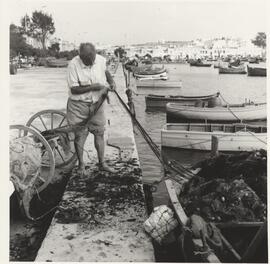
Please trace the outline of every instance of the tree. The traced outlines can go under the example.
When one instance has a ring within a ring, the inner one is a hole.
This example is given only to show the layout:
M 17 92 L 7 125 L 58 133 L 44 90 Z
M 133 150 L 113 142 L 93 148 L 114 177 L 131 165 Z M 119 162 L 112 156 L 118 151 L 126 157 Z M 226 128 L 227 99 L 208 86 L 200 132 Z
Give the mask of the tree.
M 252 40 L 252 43 L 257 46 L 260 47 L 265 48 L 266 46 L 266 33 L 264 32 L 258 32 L 255 38 L 255 39 Z
M 57 57 L 59 54 L 60 48 L 60 44 L 57 42 L 52 44 L 51 45 L 48 49 L 51 56 L 53 56 Z
M 51 35 L 55 32 L 55 28 L 54 23 L 52 16 L 42 12 L 43 11 L 34 11 L 32 14 L 31 20 L 28 16 L 26 16 L 21 19 L 21 23 L 22 27 L 21 28 L 23 33 L 36 39 L 41 42 L 44 51 L 46 48 L 46 40 L 48 39 L 49 35 Z
M 17 56 L 19 54 L 26 56 L 32 55 L 32 53 L 33 49 L 31 45 L 27 44 L 25 39 L 22 34 L 20 30 L 20 28 L 13 24 L 11 24 L 10 27 L 10 56 L 13 57 Z

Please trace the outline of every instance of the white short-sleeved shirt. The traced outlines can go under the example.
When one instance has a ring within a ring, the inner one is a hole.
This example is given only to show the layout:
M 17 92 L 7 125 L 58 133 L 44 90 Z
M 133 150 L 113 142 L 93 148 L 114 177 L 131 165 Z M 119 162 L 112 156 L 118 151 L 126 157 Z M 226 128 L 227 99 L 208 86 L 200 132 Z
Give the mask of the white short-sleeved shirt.
M 68 67 L 67 74 L 67 81 L 69 89 L 69 98 L 73 100 L 78 100 L 86 102 L 94 102 L 98 101 L 100 95 L 100 91 L 91 91 L 83 94 L 75 95 L 71 93 L 71 87 L 75 87 L 81 85 L 89 85 L 94 83 L 98 83 L 102 85 L 106 85 L 107 81 L 105 73 L 106 69 L 106 59 L 100 55 L 97 54 L 94 64 L 91 66 L 85 66 L 79 56 L 74 57 L 70 62 Z

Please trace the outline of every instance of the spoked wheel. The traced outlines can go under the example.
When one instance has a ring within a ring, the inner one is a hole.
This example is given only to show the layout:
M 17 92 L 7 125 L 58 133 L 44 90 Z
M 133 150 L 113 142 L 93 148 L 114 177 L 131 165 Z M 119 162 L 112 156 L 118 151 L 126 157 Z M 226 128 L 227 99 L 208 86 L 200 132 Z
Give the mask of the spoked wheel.
M 65 128 L 69 128 L 66 117 L 66 114 L 58 110 L 45 110 L 37 113 L 30 118 L 26 125 L 26 126 L 31 127 L 39 131 L 43 135 L 50 145 L 53 151 L 54 156 L 56 164 L 56 169 L 67 165 L 75 161 L 77 158 L 74 145 L 74 132 L 66 132 Z
M 28 186 L 33 184 L 33 188 L 40 192 L 46 188 L 51 181 L 55 171 L 55 161 L 52 149 L 46 139 L 38 132 L 32 128 L 21 125 L 10 125 L 10 144 L 14 143 L 18 145 L 18 149 L 10 150 L 14 152 L 13 156 L 15 161 L 14 166 L 17 166 L 19 168 L 13 169 L 19 173 L 17 178 L 20 182 L 21 186 Z M 33 166 L 40 166 L 40 170 L 36 177 L 28 177 L 22 178 L 20 173 L 20 169 L 22 170 L 26 168 L 28 169 L 28 172 L 33 173 Z M 24 158 L 23 168 L 21 169 L 22 164 L 19 163 L 20 158 Z M 40 164 L 37 158 L 38 154 L 41 154 L 41 162 Z M 27 149 L 28 144 L 31 147 L 28 151 Z M 15 164 L 17 158 L 18 160 L 18 164 Z M 38 152 L 34 153 L 33 154 L 33 150 Z M 26 160 L 25 156 L 28 156 Z

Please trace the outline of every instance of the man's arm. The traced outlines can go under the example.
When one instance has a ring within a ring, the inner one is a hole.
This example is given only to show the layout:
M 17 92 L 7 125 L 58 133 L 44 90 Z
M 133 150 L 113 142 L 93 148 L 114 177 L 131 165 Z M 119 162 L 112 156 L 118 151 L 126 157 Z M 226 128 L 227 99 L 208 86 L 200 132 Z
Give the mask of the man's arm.
M 77 95 L 86 93 L 92 91 L 98 91 L 102 90 L 105 86 L 98 83 L 96 83 L 89 85 L 85 85 L 75 86 L 70 88 L 73 95 Z

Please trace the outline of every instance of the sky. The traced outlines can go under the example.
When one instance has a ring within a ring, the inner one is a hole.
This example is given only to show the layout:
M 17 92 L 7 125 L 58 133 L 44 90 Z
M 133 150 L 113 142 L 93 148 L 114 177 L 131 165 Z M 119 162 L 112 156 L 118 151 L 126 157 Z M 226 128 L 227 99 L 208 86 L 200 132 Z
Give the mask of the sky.
M 18 25 L 22 16 L 26 14 L 30 15 L 33 11 L 38 10 L 51 14 L 55 22 L 56 31 L 54 35 L 77 44 L 84 41 L 90 41 L 96 43 L 111 44 L 115 45 L 120 44 L 127 44 L 142 43 L 163 40 L 190 40 L 199 38 L 228 37 L 239 37 L 245 39 L 249 39 L 254 38 L 257 32 L 266 31 L 267 22 L 266 17 L 266 6 L 267 0 L 217 0 L 205 1 L 201 0 L 193 1 L 109 1 L 100 1 L 96 2 L 92 1 L 40 1 L 10 0 L 8 4 L 10 22 L 12 22 Z

